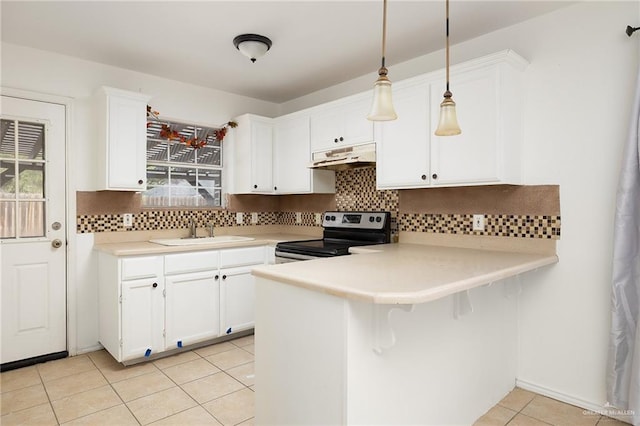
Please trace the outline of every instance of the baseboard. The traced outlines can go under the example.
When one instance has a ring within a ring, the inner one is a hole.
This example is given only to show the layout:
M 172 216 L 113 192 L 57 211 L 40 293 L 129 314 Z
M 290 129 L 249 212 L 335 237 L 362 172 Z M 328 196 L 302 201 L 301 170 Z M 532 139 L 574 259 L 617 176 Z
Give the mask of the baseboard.
M 80 355 L 97 351 L 104 349 L 104 348 L 101 344 L 97 343 L 96 345 L 88 347 L 80 348 L 76 350 L 76 354 L 74 355 Z
M 631 415 L 626 415 L 625 410 L 616 409 L 615 407 L 594 403 L 590 401 L 584 400 L 552 389 L 519 379 L 516 379 L 516 386 L 525 390 L 529 391 L 572 405 L 585 409 L 585 414 L 600 414 L 631 424 L 632 420 Z

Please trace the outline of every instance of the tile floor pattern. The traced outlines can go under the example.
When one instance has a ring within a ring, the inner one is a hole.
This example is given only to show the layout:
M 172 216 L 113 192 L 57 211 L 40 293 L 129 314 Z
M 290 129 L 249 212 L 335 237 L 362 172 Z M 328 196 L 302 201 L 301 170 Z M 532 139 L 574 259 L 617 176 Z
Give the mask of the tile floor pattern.
M 209 346 L 134 366 L 124 367 L 104 351 L 53 361 L 0 374 L 1 410 L 0 424 L 4 426 L 15 425 L 208 425 L 253 425 L 254 409 L 254 336 L 246 336 L 238 339 Z M 579 426 L 583 425 L 612 426 L 624 426 L 628 424 L 606 417 L 589 413 L 580 408 L 517 388 L 475 422 L 473 426 Z
M 15 425 L 187 425 L 253 425 L 254 407 L 254 336 L 245 337 L 193 350 L 169 357 L 128 367 L 120 365 L 104 350 L 6 372 L 0 374 L 1 400 L 0 424 L 4 426 Z

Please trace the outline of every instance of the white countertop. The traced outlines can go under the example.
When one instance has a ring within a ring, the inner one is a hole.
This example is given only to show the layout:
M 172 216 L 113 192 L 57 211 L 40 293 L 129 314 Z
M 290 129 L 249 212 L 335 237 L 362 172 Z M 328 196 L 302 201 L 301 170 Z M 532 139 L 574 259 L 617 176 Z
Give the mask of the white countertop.
M 288 284 L 341 297 L 365 301 L 376 304 L 412 304 L 428 302 L 462 291 L 474 288 L 558 262 L 557 255 L 520 253 L 451 247 L 399 243 L 352 248 L 351 252 L 360 254 L 273 265 L 256 266 L 253 270 L 253 275 Z
M 241 236 L 255 238 L 252 240 L 221 243 L 174 246 L 167 246 L 146 241 L 121 242 L 111 243 L 96 244 L 93 249 L 116 256 L 123 256 L 146 255 L 209 250 L 270 245 L 274 245 L 278 242 L 284 241 L 303 240 L 313 239 L 314 237 L 308 235 L 279 233 L 277 234 L 244 234 Z

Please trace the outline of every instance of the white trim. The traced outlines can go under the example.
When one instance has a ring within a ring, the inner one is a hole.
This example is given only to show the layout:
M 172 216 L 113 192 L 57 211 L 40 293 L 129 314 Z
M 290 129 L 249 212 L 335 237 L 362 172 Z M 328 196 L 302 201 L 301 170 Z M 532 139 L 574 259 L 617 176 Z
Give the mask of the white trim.
M 609 408 L 602 405 L 581 399 L 552 389 L 523 380 L 516 379 L 516 386 L 529 391 L 569 404 L 592 411 L 600 412 Z
M 72 134 L 73 98 L 56 95 L 0 86 L 0 95 L 36 101 L 62 105 L 65 107 L 65 206 L 66 228 L 65 237 L 67 242 L 66 249 L 66 297 L 67 333 L 67 350 L 70 356 L 77 355 L 77 314 L 76 281 L 75 268 L 76 264 L 74 251 L 75 243 L 76 206 L 75 189 L 71 187 L 72 177 L 72 170 L 70 158 Z

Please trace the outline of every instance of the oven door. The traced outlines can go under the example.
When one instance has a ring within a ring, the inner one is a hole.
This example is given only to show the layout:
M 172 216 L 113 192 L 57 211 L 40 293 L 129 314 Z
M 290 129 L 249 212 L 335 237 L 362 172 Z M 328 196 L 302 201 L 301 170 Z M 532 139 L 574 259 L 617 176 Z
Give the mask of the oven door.
M 275 250 L 275 263 L 280 264 L 300 261 L 311 260 L 319 258 L 316 256 L 292 253 Z

